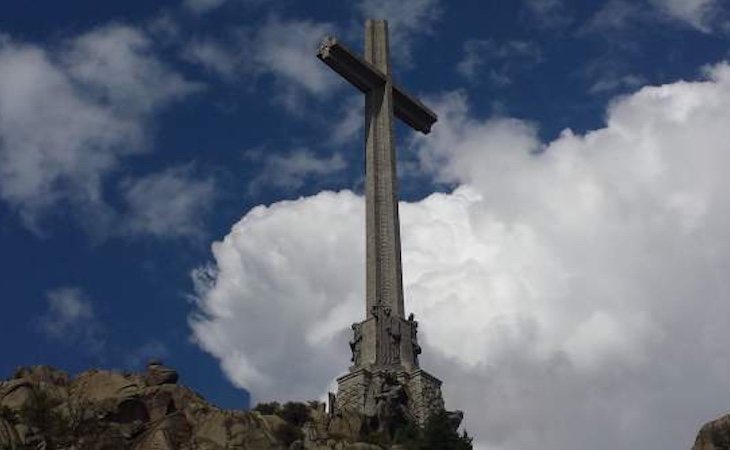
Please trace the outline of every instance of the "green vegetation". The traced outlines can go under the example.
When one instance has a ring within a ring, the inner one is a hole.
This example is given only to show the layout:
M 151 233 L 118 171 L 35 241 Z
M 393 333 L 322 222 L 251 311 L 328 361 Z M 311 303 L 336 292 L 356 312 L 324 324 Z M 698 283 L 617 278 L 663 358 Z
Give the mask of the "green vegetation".
M 266 402 L 264 403 L 260 403 L 256 405 L 252 410 L 261 413 L 259 414 L 268 415 L 276 415 L 281 408 L 281 405 L 277 402 Z
M 310 402 L 309 407 L 307 404 L 299 402 L 286 402 L 283 406 L 277 402 L 271 402 L 267 403 L 259 403 L 252 410 L 264 415 L 277 415 L 283 419 L 288 423 L 297 427 L 303 426 L 310 418 L 310 412 L 313 404 L 318 404 L 318 402 Z
M 396 429 L 395 434 L 393 439 L 393 443 L 398 444 L 408 449 L 421 449 L 423 444 L 422 439 L 422 430 L 412 422 L 407 422 L 406 424 Z
M 52 450 L 59 448 L 64 448 L 71 444 L 70 437 L 72 434 L 72 429 L 70 421 L 60 412 L 55 409 L 58 403 L 51 398 L 46 392 L 39 389 L 34 389 L 33 394 L 27 402 L 21 408 L 18 413 L 19 422 L 27 424 L 38 429 L 40 435 L 44 437 L 47 449 Z
M 310 418 L 310 406 L 300 402 L 286 402 L 283 406 L 276 402 L 259 403 L 252 409 L 264 415 L 277 415 L 283 419 L 286 423 L 275 431 L 276 438 L 287 446 L 293 442 L 303 438 L 303 433 L 301 428 Z
M 366 442 L 386 448 L 393 444 L 397 444 L 408 450 L 472 450 L 472 439 L 465 431 L 461 434 L 454 430 L 446 411 L 434 415 L 429 418 L 423 429 L 412 423 L 402 425 L 396 429 L 395 435 L 392 440 L 385 434 L 374 432 L 367 435 Z
M 298 427 L 287 422 L 282 426 L 276 429 L 274 433 L 276 438 L 286 446 L 289 446 L 295 441 L 303 439 L 304 436 L 302 430 Z
M 287 422 L 295 426 L 300 427 L 304 425 L 310 418 L 310 409 L 306 404 L 299 402 L 286 402 L 278 414 Z
M 451 426 L 449 418 L 445 410 L 430 417 L 425 426 L 422 435 L 422 444 L 419 450 L 472 450 L 472 439 L 465 430 L 461 435 Z
M 375 431 L 367 432 L 361 439 L 366 442 L 386 448 L 394 444 L 398 444 L 407 450 L 472 450 L 472 439 L 465 430 L 461 435 L 455 430 L 447 412 L 443 411 L 430 417 L 422 429 L 411 422 L 406 422 L 397 427 L 392 437 L 385 433 L 379 433 Z M 265 415 L 279 415 L 286 423 L 275 432 L 277 439 L 288 446 L 293 442 L 303 438 L 302 427 L 310 418 L 310 413 L 315 404 L 308 405 L 300 402 L 288 402 L 282 405 L 277 402 L 258 403 L 253 410 Z
M 0 405 L 0 419 L 3 419 L 7 421 L 12 424 L 17 423 L 17 417 L 14 411 L 10 408 L 6 406 L 2 405 L 1 407 Z

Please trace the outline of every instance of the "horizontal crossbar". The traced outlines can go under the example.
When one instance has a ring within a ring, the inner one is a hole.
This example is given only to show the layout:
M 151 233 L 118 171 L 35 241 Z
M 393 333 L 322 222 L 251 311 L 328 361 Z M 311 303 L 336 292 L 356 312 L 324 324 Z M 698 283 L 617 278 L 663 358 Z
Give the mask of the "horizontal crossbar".
M 388 81 L 386 76 L 372 65 L 357 56 L 334 38 L 328 37 L 322 41 L 317 54 L 318 58 L 365 94 Z M 430 109 L 398 87 L 393 86 L 394 115 L 414 129 L 425 134 L 429 133 L 433 124 L 437 121 L 437 116 Z

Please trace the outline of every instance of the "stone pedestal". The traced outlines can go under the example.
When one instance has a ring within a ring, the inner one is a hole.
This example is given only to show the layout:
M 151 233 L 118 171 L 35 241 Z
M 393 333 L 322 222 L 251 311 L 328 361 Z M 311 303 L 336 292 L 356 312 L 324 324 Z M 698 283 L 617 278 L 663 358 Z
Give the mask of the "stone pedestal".
M 409 408 L 414 417 L 419 425 L 423 426 L 431 414 L 443 411 L 445 407 L 440 386 L 442 382 L 432 375 L 421 369 L 419 369 L 408 374 L 407 390 L 409 394 Z
M 418 322 L 397 317 L 385 317 L 378 320 L 374 316 L 353 325 L 353 330 L 357 329 L 356 335 L 351 342 L 351 347 L 353 351 L 353 365 L 350 368 L 351 373 L 362 367 L 378 367 L 396 371 L 402 371 L 411 372 L 418 369 L 418 355 L 421 350 L 417 342 L 417 336 Z
M 334 412 L 348 410 L 363 413 L 367 416 L 374 416 L 376 407 L 375 396 L 380 390 L 386 373 L 394 374 L 400 384 L 404 387 L 407 397 L 407 409 L 412 419 L 422 427 L 431 414 L 444 410 L 444 404 L 440 387 L 441 381 L 420 368 L 412 371 L 398 370 L 359 368 L 337 379 L 338 389 L 334 405 Z

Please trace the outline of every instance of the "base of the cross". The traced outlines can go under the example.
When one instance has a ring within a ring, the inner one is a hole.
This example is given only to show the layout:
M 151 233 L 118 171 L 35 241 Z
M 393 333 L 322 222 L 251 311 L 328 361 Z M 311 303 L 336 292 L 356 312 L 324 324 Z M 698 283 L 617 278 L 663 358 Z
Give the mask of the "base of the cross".
M 347 410 L 357 412 L 373 418 L 377 413 L 377 397 L 383 390 L 383 386 L 388 376 L 394 377 L 405 392 L 405 405 L 410 416 L 418 425 L 423 426 L 431 415 L 444 410 L 444 403 L 441 391 L 441 381 L 420 368 L 409 372 L 403 369 L 395 370 L 384 368 L 359 368 L 337 379 L 338 390 L 334 403 L 334 412 Z

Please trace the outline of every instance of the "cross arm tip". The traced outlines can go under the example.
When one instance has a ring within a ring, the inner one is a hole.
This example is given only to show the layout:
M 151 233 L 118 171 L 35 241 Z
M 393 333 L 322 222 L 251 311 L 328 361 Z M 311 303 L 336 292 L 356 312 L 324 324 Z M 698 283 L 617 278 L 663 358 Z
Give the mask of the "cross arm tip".
M 411 96 L 397 86 L 393 89 L 394 107 L 394 112 L 395 116 L 402 120 L 412 128 L 425 134 L 429 134 L 433 125 L 438 119 L 437 115 L 417 99 Z
M 363 92 L 367 92 L 373 88 L 386 83 L 386 76 L 379 71 L 370 64 L 357 56 L 343 45 L 334 37 L 326 36 L 321 42 L 317 52 L 317 57 L 335 71 L 352 84 Z
M 333 47 L 337 45 L 337 39 L 332 36 L 325 36 L 321 41 L 318 48 L 317 53 L 317 57 L 321 59 L 325 59 L 330 53 Z

